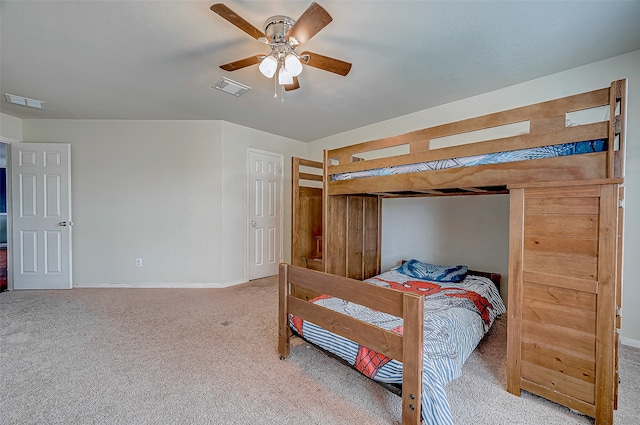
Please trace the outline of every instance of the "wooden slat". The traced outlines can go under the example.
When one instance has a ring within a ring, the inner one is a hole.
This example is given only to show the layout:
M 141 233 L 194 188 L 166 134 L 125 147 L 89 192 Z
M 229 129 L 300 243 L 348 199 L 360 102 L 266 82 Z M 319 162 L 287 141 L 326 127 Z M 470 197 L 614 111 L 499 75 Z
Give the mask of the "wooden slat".
M 287 299 L 290 314 L 298 316 L 327 330 L 363 345 L 379 353 L 400 361 L 403 359 L 402 344 L 403 337 L 391 331 L 386 330 L 315 304 L 290 296 Z M 402 309 L 402 303 L 398 306 Z
M 307 173 L 302 173 L 302 171 L 299 175 L 299 179 L 303 180 L 320 181 L 320 183 L 323 179 L 322 175 Z
M 534 322 L 523 318 L 522 323 L 522 341 L 535 344 L 567 353 L 584 359 L 590 361 L 595 361 L 595 344 L 596 340 L 595 335 L 566 328 Z
M 523 319 L 542 324 L 554 325 L 595 335 L 595 330 L 596 326 L 594 310 L 590 311 L 552 303 L 548 303 L 533 299 L 529 299 L 525 296 L 523 299 L 523 311 L 522 315 Z
M 321 162 L 305 159 L 301 158 L 297 158 L 298 160 L 299 166 L 304 166 L 321 169 L 323 168 L 323 163 Z
M 403 336 L 403 371 L 402 418 L 403 424 L 412 424 L 419 425 L 421 421 L 422 372 L 423 368 L 424 300 L 422 296 L 406 293 L 403 298 Z
M 522 389 L 547 399 L 552 400 L 558 403 L 580 412 L 591 417 L 595 417 L 595 412 L 596 410 L 594 405 L 557 392 L 553 390 L 523 379 L 521 383 Z
M 595 294 L 597 293 L 597 280 L 593 279 L 584 279 L 566 276 L 559 276 L 530 271 L 526 271 L 523 276 L 524 282 L 531 282 L 544 285 L 562 288 L 577 290 Z
M 560 393 L 583 401 L 589 404 L 593 404 L 595 400 L 595 391 L 594 384 L 583 381 L 553 370 L 538 366 L 523 360 L 522 365 L 522 378 L 526 380 Z
M 599 199 L 595 197 L 571 197 L 558 199 L 546 197 L 544 198 L 528 198 L 525 208 L 525 214 L 549 214 L 578 215 L 597 215 L 599 212 Z
M 597 280 L 597 264 L 590 262 L 581 262 L 548 257 L 542 257 L 529 255 L 525 252 L 523 264 L 523 268 L 525 272 L 533 272 L 535 273 L 570 277 L 575 279 L 592 280 Z
M 596 263 L 598 244 L 596 239 L 589 239 L 550 237 L 524 237 L 524 248 L 527 254 L 546 257 L 551 257 L 559 259 Z
M 289 282 L 302 287 L 321 293 L 330 295 L 399 317 L 402 317 L 402 292 L 369 284 L 361 281 L 328 274 L 304 268 L 289 266 Z
M 565 215 L 555 214 L 551 215 L 535 214 L 525 214 L 525 237 L 570 237 L 586 239 L 589 238 L 595 239 L 598 235 L 598 215 Z
M 528 202 L 536 198 L 541 198 L 545 199 L 554 198 L 565 198 L 565 199 L 578 197 L 579 198 L 595 198 L 599 199 L 600 193 L 599 187 L 595 184 L 591 183 L 586 186 L 575 185 L 575 182 L 567 182 L 569 185 L 562 185 L 558 187 L 558 185 L 563 183 L 554 182 L 556 183 L 550 183 L 553 187 L 527 187 L 527 196 Z
M 547 303 L 579 309 L 594 314 L 596 307 L 596 297 L 595 293 L 591 293 L 578 290 L 562 288 L 561 287 L 544 285 L 531 282 L 525 282 L 523 292 L 523 298 L 528 300 L 541 301 Z
M 496 186 L 509 185 L 539 181 L 553 181 L 557 182 L 568 181 L 601 179 L 605 177 L 603 170 L 606 159 L 606 152 L 599 152 L 566 157 L 559 157 L 499 164 L 484 165 L 451 169 L 428 171 L 394 175 L 392 179 L 386 176 L 380 176 L 337 181 L 329 181 L 324 183 L 328 186 L 328 195 L 335 195 L 442 189 L 446 188 Z
M 576 357 L 561 351 L 543 347 L 539 345 L 526 342 L 522 344 L 522 360 L 556 372 L 559 374 L 564 374 L 571 377 L 582 380 L 591 384 L 595 384 L 595 362 Z
M 508 300 L 507 365 L 507 391 L 515 395 L 520 396 L 521 360 L 522 314 L 523 280 L 523 252 L 524 206 L 524 189 L 516 189 L 511 191 L 510 200 L 509 241 L 509 281 Z

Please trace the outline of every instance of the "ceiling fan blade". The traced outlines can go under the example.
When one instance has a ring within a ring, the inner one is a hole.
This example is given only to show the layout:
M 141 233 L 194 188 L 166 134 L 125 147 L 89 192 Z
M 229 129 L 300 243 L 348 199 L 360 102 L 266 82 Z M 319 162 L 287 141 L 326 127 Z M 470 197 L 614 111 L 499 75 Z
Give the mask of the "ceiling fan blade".
M 309 59 L 306 63 L 307 65 L 344 76 L 346 76 L 350 71 L 353 64 L 333 58 L 310 52 L 303 52 L 300 56 L 308 55 Z
M 298 89 L 300 86 L 299 82 L 298 77 L 293 77 L 293 83 L 291 84 L 286 84 L 284 85 L 285 91 L 289 91 Z
M 266 35 L 261 31 L 238 15 L 225 5 L 222 3 L 216 3 L 209 8 L 214 12 L 252 37 L 258 39 L 262 37 L 266 38 Z
M 260 63 L 260 59 L 261 55 L 255 55 L 250 57 L 249 57 L 219 66 L 224 70 L 227 71 L 233 71 L 253 65 Z
M 295 38 L 294 44 L 301 44 L 306 42 L 332 21 L 332 18 L 327 11 L 314 1 L 305 11 L 289 30 L 286 35 L 285 38 L 291 42 L 291 38 Z

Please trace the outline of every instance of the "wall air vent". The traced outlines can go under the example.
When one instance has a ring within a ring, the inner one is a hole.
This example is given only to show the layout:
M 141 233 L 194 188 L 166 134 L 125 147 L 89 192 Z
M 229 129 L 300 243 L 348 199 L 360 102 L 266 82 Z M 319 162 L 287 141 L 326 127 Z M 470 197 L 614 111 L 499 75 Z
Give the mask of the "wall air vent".
M 32 99 L 6 93 L 5 94 L 6 100 L 10 103 L 33 108 L 39 109 L 43 109 L 43 102 L 39 100 Z
M 213 87 L 226 93 L 228 93 L 238 97 L 247 92 L 251 87 L 242 84 L 229 79 L 224 76 L 217 81 Z

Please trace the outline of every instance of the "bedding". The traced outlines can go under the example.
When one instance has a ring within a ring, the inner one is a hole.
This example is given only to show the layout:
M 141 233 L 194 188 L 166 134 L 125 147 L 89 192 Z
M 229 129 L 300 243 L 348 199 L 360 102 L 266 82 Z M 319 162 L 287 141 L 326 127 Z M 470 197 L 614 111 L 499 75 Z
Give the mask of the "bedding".
M 331 177 L 333 181 L 345 180 L 357 178 L 409 173 L 416 172 L 481 165 L 495 164 L 528 160 L 547 158 L 605 151 L 608 143 L 604 140 L 587 141 L 568 143 L 509 151 L 432 161 L 394 166 L 336 174 Z
M 461 376 L 462 365 L 491 326 L 495 318 L 506 311 L 498 290 L 492 281 L 484 277 L 468 275 L 461 282 L 436 282 L 405 275 L 396 268 L 365 281 L 372 284 L 424 295 L 424 344 L 422 390 L 422 422 L 429 425 L 452 425 L 453 421 L 445 391 L 445 384 Z M 310 342 L 340 357 L 367 376 L 375 380 L 388 383 L 402 383 L 402 363 L 384 356 L 295 316 L 290 316 L 289 323 L 294 332 Z M 322 295 L 310 301 L 322 306 L 397 333 L 402 334 L 403 326 L 401 318 L 377 311 L 327 295 Z

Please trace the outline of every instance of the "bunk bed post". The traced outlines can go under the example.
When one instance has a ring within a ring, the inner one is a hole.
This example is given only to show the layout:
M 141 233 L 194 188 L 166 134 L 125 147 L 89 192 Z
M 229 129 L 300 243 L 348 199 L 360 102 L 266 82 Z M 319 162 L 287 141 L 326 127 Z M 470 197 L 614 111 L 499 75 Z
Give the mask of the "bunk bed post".
M 300 185 L 300 177 L 299 173 L 300 165 L 300 159 L 293 156 L 292 161 L 291 179 L 292 185 L 291 192 L 292 196 L 291 215 L 291 229 L 300 229 L 299 217 L 300 213 L 299 209 Z M 299 248 L 300 242 L 297 232 L 291 231 L 291 265 L 303 266 Z
M 627 81 L 625 79 L 612 82 L 610 89 L 610 97 L 609 104 L 610 108 L 609 145 L 608 177 L 614 177 L 623 178 L 625 174 L 626 126 L 626 109 Z
M 424 297 L 415 294 L 407 293 L 403 295 L 403 320 L 404 324 L 403 335 L 403 344 L 402 411 L 402 425 L 417 425 L 421 423 L 422 372 L 423 366 L 423 348 L 424 308 Z
M 595 388 L 596 424 L 612 424 L 615 393 L 615 386 L 613 380 L 615 376 L 615 360 L 616 294 L 617 278 L 616 274 L 618 237 L 617 225 L 618 221 L 618 185 L 614 184 L 600 185 L 600 207 L 598 261 L 598 283 L 597 294 L 598 298 L 596 316 L 596 359 Z
M 509 251 L 509 266 L 508 299 L 507 309 L 508 313 L 507 356 L 507 391 L 520 397 L 521 384 L 520 380 L 521 374 L 521 346 L 520 342 L 521 336 L 523 271 L 524 190 L 521 188 L 510 190 Z
M 288 297 L 289 293 L 288 272 L 289 264 L 280 264 L 279 269 L 279 304 L 278 327 L 278 350 L 281 360 L 290 355 L 290 337 L 291 333 L 288 321 Z

